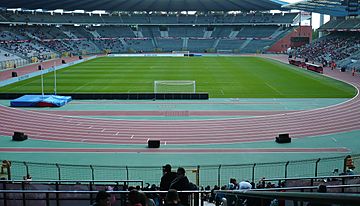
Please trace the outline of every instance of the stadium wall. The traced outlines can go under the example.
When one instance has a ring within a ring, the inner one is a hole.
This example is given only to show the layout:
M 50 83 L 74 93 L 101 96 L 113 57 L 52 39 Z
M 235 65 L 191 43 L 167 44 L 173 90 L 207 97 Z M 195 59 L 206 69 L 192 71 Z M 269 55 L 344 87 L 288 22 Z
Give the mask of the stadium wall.
M 287 51 L 287 49 L 291 47 L 291 38 L 294 37 L 308 37 L 310 40 L 311 43 L 312 39 L 312 30 L 311 26 L 302 26 L 295 28 L 292 32 L 281 39 L 271 46 L 267 51 L 269 52 L 278 53 L 282 53 Z
M 34 72 L 17 77 L 12 78 L 4 80 L 5 81 L 0 81 L 0 87 L 1 87 L 17 82 L 31 78 L 37 76 L 51 72 L 52 72 L 55 70 L 57 70 L 62 69 L 75 64 L 82 63 L 82 62 L 96 58 L 96 56 L 92 56 L 87 58 L 64 64 L 58 66 L 52 67 L 48 69 L 43 70 Z
M 74 99 L 79 100 L 105 100 L 103 99 L 111 100 L 115 100 L 113 99 L 120 100 L 209 100 L 209 95 L 205 92 L 198 93 L 59 93 L 56 95 L 65 96 L 70 96 Z M 24 95 L 23 93 L 7 93 L 1 94 L 0 92 L 0 99 L 15 99 L 20 97 Z M 28 95 L 39 95 L 39 93 L 25 93 Z
M 110 54 L 107 56 L 112 57 L 182 57 L 186 56 L 182 53 L 176 53 L 178 54 L 170 53 L 158 53 L 160 54 L 154 53 L 143 53 L 141 54 Z

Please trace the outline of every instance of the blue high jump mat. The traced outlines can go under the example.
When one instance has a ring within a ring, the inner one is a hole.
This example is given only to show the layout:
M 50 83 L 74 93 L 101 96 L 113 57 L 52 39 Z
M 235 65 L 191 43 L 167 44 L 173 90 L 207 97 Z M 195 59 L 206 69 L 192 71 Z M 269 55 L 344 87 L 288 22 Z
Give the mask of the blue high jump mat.
M 72 97 L 70 96 L 47 95 L 25 95 L 23 96 L 18 98 L 10 101 L 10 106 L 13 107 L 60 107 L 64 105 L 72 100 Z

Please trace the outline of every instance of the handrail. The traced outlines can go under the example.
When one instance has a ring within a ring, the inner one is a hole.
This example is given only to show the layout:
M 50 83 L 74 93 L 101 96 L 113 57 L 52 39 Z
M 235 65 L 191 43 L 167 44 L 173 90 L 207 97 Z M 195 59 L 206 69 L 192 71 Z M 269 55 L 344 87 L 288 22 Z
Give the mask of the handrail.
M 56 205 L 62 205 L 60 201 L 74 200 L 90 202 L 91 203 L 93 201 L 92 196 L 98 193 L 98 191 L 70 191 L 48 190 L 0 190 L 0 194 L 4 194 L 0 198 L 0 200 L 4 201 L 4 205 L 7 205 L 8 202 L 13 203 L 13 201 L 21 201 L 22 199 L 23 204 L 21 205 L 26 206 L 26 201 L 32 200 L 33 201 L 46 201 L 46 206 L 51 206 L 50 201 L 56 201 Z M 199 206 L 200 201 L 202 206 L 205 200 L 198 194 L 208 194 L 212 192 L 208 190 L 206 191 L 199 191 L 177 191 L 180 193 L 185 193 L 191 196 L 193 201 L 189 202 L 191 206 Z M 131 191 L 106 191 L 110 194 L 113 194 L 113 198 L 117 201 L 124 202 L 120 205 L 126 204 L 126 195 Z M 165 194 L 169 191 L 140 191 L 149 194 Z M 30 195 L 34 193 L 36 195 Z M 60 195 L 62 194 L 68 194 L 66 195 Z M 23 194 L 21 195 L 17 194 Z
M 265 181 L 271 181 L 288 180 L 297 180 L 314 179 L 321 179 L 334 178 L 334 179 L 338 178 L 342 179 L 347 178 L 360 178 L 360 175 L 340 175 L 336 176 L 318 176 L 314 177 L 316 176 L 308 177 L 299 177 L 283 178 L 276 178 L 262 179 Z
M 279 191 L 296 190 L 301 190 L 316 189 L 319 187 L 317 186 L 301 186 L 299 187 L 292 187 L 274 188 L 269 188 L 255 189 L 251 189 L 251 191 Z M 326 187 L 330 189 L 331 188 L 335 189 L 342 188 L 355 188 L 359 187 L 360 189 L 360 184 L 350 184 L 348 185 L 326 185 Z M 219 190 L 217 191 L 221 191 L 223 190 Z M 230 191 L 232 191 L 231 189 Z
M 276 188 L 271 188 L 248 190 L 219 190 L 215 191 L 216 194 L 220 194 L 235 195 L 244 198 L 267 199 L 290 200 L 294 201 L 307 202 L 318 202 L 334 204 L 338 204 L 359 205 L 360 199 L 360 194 L 338 193 L 323 193 L 301 192 L 283 192 L 290 190 L 297 190 L 314 189 L 318 187 L 314 186 L 308 186 L 306 187 Z M 72 197 L 64 196 L 61 197 L 57 194 L 95 194 L 99 191 L 70 191 L 48 190 L 8 190 L 0 190 L 0 194 L 4 194 L 2 199 L 6 202 L 6 198 L 5 194 L 46 194 L 46 201 L 55 200 L 59 201 L 62 200 L 69 200 L 71 199 L 86 200 L 88 199 L 83 197 L 77 196 Z M 213 191 L 207 190 L 194 190 L 190 191 L 177 191 L 180 193 L 186 193 L 199 194 L 210 193 Z M 355 184 L 353 185 L 335 185 L 327 186 L 330 188 L 343 188 L 360 187 L 360 184 Z M 130 191 L 107 191 L 108 193 L 116 195 L 117 194 L 126 194 Z M 141 191 L 147 193 L 167 193 L 167 191 Z M 39 200 L 39 198 L 27 196 L 26 200 Z M 11 200 L 22 200 L 22 198 L 17 198 Z M 56 196 L 50 196 L 50 194 L 56 194 Z
M 330 204 L 339 204 L 344 205 L 342 204 L 353 205 L 359 205 L 360 201 L 360 194 L 354 194 L 332 193 L 323 193 L 301 192 L 282 192 L 260 191 L 243 190 L 241 191 L 225 191 L 221 193 L 230 195 L 230 194 L 242 197 L 249 198 L 272 199 L 289 200 L 305 202 L 318 202 Z
M 99 191 L 75 190 L 22 190 L 0 190 L 0 193 L 74 193 L 87 194 L 96 193 Z M 314 189 L 319 188 L 316 186 L 303 186 L 299 187 L 295 187 L 273 188 L 269 188 L 255 189 L 245 190 L 248 191 L 261 191 L 265 192 L 276 191 L 299 190 Z M 327 188 L 355 188 L 359 187 L 360 189 L 360 184 L 352 184 L 350 185 L 328 185 Z M 180 193 L 210 193 L 213 191 L 209 190 L 188 190 L 184 191 L 177 191 Z M 236 193 L 240 191 L 246 191 L 244 190 L 216 190 L 213 192 L 218 193 Z M 159 190 L 153 191 L 148 191 L 144 190 L 140 192 L 149 193 L 166 193 L 169 191 L 163 191 Z M 129 191 L 107 191 L 107 192 L 112 194 L 123 193 L 129 193 Z
M 20 183 L 24 182 L 29 183 L 29 182 L 38 183 L 36 182 L 42 183 L 47 182 L 51 183 L 72 182 L 81 182 L 79 183 L 86 182 L 115 182 L 113 183 L 120 182 L 143 182 L 143 180 L 29 180 L 0 180 L 0 183 L 4 182 L 11 183 Z
M 97 191 L 93 191 L 77 190 L 72 191 L 50 190 L 0 190 L 0 193 L 51 193 L 56 194 L 56 193 L 60 194 L 64 193 L 75 194 L 95 194 L 99 192 Z M 176 191 L 179 193 L 211 193 L 211 190 L 190 190 L 188 191 Z M 126 194 L 130 192 L 131 191 L 106 191 L 107 193 L 114 194 L 121 194 L 125 193 Z M 155 190 L 157 191 L 142 191 L 140 192 L 147 193 L 166 193 L 169 191 L 161 191 Z

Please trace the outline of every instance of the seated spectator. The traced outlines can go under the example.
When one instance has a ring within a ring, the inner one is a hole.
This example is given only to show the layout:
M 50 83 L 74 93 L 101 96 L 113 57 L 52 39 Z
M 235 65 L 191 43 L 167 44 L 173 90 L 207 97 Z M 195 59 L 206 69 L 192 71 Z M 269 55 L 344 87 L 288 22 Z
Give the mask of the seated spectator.
M 327 188 L 326 185 L 320 184 L 322 185 L 319 185 L 317 192 L 322 193 L 326 193 L 327 192 Z
M 238 184 L 236 179 L 234 178 L 230 178 L 230 182 L 229 180 L 230 183 L 228 183 L 233 185 L 233 188 L 229 188 L 230 190 L 235 189 L 239 189 L 239 184 Z
M 147 206 L 147 199 L 144 193 L 142 193 L 135 189 L 134 189 L 130 191 L 128 195 L 128 206 Z
M 105 191 L 99 191 L 97 194 L 96 199 L 94 204 L 91 205 L 93 206 L 111 206 L 111 204 L 110 199 L 111 195 Z
M 248 182 L 246 181 L 241 181 L 239 184 L 239 189 L 242 190 L 247 190 L 252 189 L 252 185 Z
M 331 206 L 332 204 L 323 203 L 320 201 L 318 202 L 310 202 L 306 205 L 309 206 Z M 325 193 L 327 192 L 327 188 L 326 185 L 322 184 L 320 185 L 319 186 L 317 192 L 320 193 Z
M 180 199 L 178 193 L 175 189 L 170 189 L 166 195 L 165 202 L 165 206 L 182 206 L 180 202 Z
M 345 175 L 355 175 L 355 174 L 352 169 L 348 169 L 348 171 L 347 169 Z
M 28 181 L 32 181 L 32 177 L 28 174 L 29 175 L 23 176 L 23 180 Z

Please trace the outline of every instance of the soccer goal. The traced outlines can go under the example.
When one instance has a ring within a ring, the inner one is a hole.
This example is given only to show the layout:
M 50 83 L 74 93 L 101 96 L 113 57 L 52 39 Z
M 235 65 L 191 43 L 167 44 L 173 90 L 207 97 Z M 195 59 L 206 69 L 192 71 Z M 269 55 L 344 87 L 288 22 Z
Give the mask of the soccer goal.
M 172 51 L 172 54 L 183 54 L 183 56 L 189 57 L 190 55 L 190 51 Z
M 196 91 L 196 82 L 191 80 L 157 80 L 159 81 L 154 81 L 154 93 L 195 93 Z

